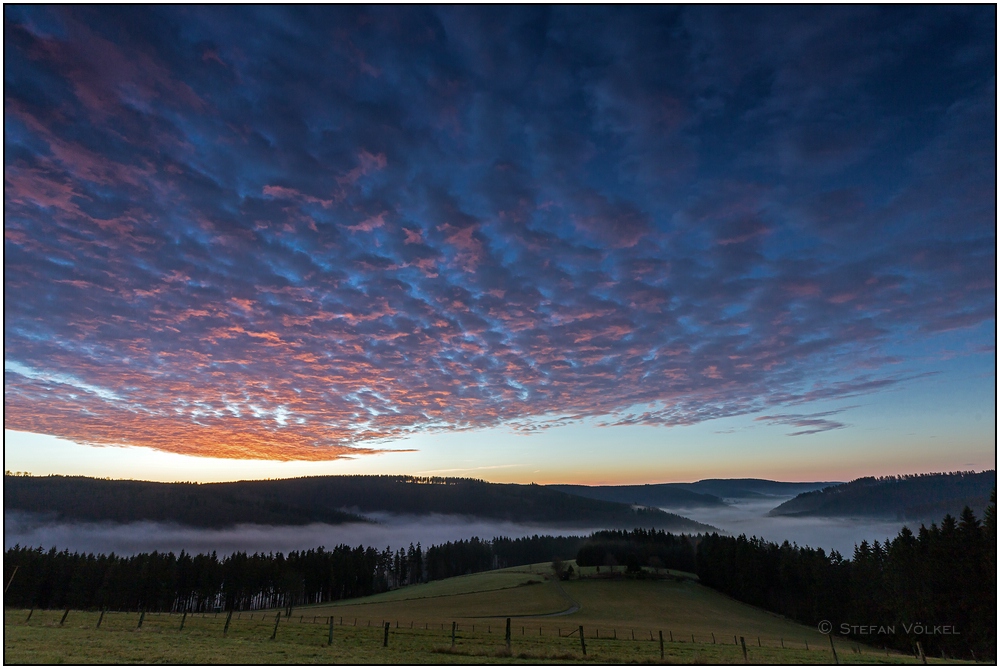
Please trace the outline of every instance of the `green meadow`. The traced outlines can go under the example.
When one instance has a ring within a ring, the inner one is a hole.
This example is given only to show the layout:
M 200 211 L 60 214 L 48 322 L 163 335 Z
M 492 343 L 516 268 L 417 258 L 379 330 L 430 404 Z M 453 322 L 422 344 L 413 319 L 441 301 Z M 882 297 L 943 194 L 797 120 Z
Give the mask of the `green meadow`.
M 665 580 L 585 579 L 562 582 L 551 579 L 548 565 L 534 565 L 464 576 L 403 588 L 371 597 L 293 609 L 291 618 L 276 611 L 236 612 L 225 632 L 226 613 L 188 614 L 146 613 L 140 629 L 138 613 L 107 612 L 98 628 L 99 612 L 70 611 L 61 625 L 65 611 L 40 611 L 5 610 L 4 663 L 157 663 L 234 664 L 339 663 L 384 664 L 513 663 L 744 663 L 740 637 L 744 638 L 747 663 L 828 664 L 833 661 L 829 638 L 812 629 L 730 599 L 679 573 Z M 834 638 L 840 664 L 919 664 L 914 657 Z M 511 645 L 505 642 L 506 618 L 511 617 Z M 583 626 L 586 655 L 578 633 Z

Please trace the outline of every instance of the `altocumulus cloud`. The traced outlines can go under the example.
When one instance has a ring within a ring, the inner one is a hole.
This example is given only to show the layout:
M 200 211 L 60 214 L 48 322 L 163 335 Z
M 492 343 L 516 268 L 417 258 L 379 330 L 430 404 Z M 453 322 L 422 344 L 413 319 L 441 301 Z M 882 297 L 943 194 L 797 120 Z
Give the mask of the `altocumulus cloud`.
M 847 407 L 834 410 L 804 414 L 777 414 L 760 416 L 755 418 L 756 421 L 764 421 L 773 425 L 788 425 L 800 429 L 795 432 L 789 433 L 789 436 L 797 436 L 844 428 L 846 424 L 827 418 L 855 407 Z
M 5 426 L 96 444 L 130 443 L 199 456 L 319 460 L 376 452 L 390 441 L 420 430 L 463 430 L 506 423 L 526 432 L 593 416 L 608 424 L 678 425 L 884 389 L 913 375 L 893 352 L 894 344 L 995 319 L 995 7 L 481 7 L 5 7 Z M 814 431 L 838 426 L 829 419 L 771 412 L 770 420 Z

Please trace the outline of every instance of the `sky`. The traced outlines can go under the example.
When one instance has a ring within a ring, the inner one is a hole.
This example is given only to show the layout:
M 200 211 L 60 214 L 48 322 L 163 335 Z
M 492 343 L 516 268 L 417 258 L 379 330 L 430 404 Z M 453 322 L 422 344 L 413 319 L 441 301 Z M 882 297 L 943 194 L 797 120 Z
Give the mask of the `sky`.
M 4 458 L 6 470 L 160 480 L 223 480 L 345 473 L 429 473 L 516 482 L 636 483 L 750 476 L 788 480 L 848 480 L 857 476 L 996 468 L 996 6 L 268 7 L 4 6 Z

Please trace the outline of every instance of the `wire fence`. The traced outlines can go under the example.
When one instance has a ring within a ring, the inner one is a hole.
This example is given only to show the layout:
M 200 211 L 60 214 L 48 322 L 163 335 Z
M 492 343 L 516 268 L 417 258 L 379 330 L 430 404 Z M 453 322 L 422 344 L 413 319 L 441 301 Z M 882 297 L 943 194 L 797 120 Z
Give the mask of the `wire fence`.
M 308 611 L 223 611 L 207 613 L 151 612 L 140 611 L 6 610 L 4 624 L 61 628 L 90 628 L 100 632 L 129 631 L 229 638 L 324 646 L 342 643 L 357 647 L 386 647 L 397 645 L 436 652 L 475 655 L 506 655 L 543 659 L 581 659 L 591 654 L 606 657 L 624 656 L 655 661 L 682 649 L 710 650 L 736 661 L 753 662 L 753 656 L 766 650 L 771 662 L 781 650 L 826 654 L 824 662 L 872 662 L 878 657 L 908 658 L 898 652 L 867 647 L 845 639 L 771 637 L 762 635 L 618 626 L 573 625 L 568 621 L 543 623 L 501 618 L 453 620 L 411 620 L 314 614 Z

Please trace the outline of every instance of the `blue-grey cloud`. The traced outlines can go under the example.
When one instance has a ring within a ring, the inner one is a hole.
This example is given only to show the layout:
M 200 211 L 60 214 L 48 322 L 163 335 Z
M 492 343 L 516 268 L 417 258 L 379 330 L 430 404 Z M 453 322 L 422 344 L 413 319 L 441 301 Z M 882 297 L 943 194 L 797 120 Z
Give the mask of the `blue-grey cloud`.
M 349 458 L 416 431 L 469 429 L 504 423 L 529 431 L 594 415 L 607 424 L 683 425 L 799 403 L 879 391 L 931 370 L 896 350 L 950 329 L 970 333 L 995 318 L 995 7 L 483 7 L 5 7 L 5 426 L 100 444 L 131 443 L 190 454 L 293 459 Z
M 789 436 L 797 436 L 815 434 L 822 432 L 844 428 L 846 424 L 835 420 L 831 420 L 827 417 L 837 415 L 853 407 L 845 407 L 834 410 L 802 414 L 773 414 L 760 416 L 754 419 L 758 421 L 763 421 L 771 425 L 786 425 L 796 428 L 802 428 L 789 434 Z

